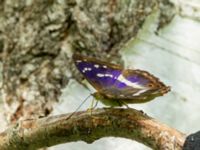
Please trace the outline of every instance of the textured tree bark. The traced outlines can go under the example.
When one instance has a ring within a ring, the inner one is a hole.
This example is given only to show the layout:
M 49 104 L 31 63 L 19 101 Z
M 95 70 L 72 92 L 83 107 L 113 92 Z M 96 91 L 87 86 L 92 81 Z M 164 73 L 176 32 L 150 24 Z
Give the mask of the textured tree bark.
M 34 120 L 25 120 L 20 122 L 13 125 L 4 132 L 0 134 L 0 150 L 25 150 L 30 149 L 28 150 L 44 147 L 46 147 L 62 143 L 77 141 L 84 141 L 88 143 L 91 143 L 103 137 L 110 137 L 108 136 L 121 137 L 131 139 L 142 143 L 150 147 L 155 150 L 182 150 L 183 145 L 185 140 L 185 135 L 178 131 L 163 124 L 148 116 L 142 112 L 134 109 L 98 109 L 92 111 L 92 115 L 88 112 L 77 112 L 69 118 L 70 114 L 55 116 L 48 117 Z

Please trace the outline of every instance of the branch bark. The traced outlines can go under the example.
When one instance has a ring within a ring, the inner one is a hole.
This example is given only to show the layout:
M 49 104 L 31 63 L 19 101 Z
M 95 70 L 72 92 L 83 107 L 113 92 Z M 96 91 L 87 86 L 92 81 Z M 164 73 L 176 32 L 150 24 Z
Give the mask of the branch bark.
M 33 120 L 25 120 L 18 123 L 14 124 L 5 131 L 0 134 L 0 150 L 13 150 L 18 149 L 22 150 L 33 149 L 50 146 L 58 144 L 81 140 L 86 142 L 91 143 L 103 137 L 107 137 L 111 136 L 116 137 L 121 137 L 130 139 L 135 140 L 148 146 L 155 150 L 169 150 L 173 149 L 177 150 L 181 150 L 183 146 L 185 139 L 185 135 L 182 133 L 159 122 L 140 111 L 134 109 L 110 108 L 104 108 L 100 109 L 92 110 L 92 115 L 88 111 L 76 112 L 70 117 L 71 114 L 66 114 L 62 115 L 54 116 Z

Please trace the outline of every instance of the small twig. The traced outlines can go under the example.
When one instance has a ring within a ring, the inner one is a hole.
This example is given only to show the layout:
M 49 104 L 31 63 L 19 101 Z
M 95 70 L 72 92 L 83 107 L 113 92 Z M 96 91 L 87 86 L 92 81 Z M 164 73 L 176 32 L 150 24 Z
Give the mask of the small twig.
M 185 140 L 185 135 L 178 131 L 165 125 L 160 123 L 142 112 L 134 109 L 129 109 L 104 108 L 100 109 L 93 110 L 92 115 L 86 111 L 81 112 L 77 112 L 69 118 L 70 114 L 54 116 L 39 119 L 35 120 L 25 120 L 15 124 L 8 128 L 7 130 L 0 134 L 0 150 L 21 150 L 34 149 L 44 147 L 52 146 L 58 144 L 70 142 L 75 141 L 84 141 L 88 143 L 91 143 L 100 138 L 105 137 L 111 136 L 118 137 L 122 137 L 130 139 L 135 140 L 148 146 L 156 150 L 181 150 Z

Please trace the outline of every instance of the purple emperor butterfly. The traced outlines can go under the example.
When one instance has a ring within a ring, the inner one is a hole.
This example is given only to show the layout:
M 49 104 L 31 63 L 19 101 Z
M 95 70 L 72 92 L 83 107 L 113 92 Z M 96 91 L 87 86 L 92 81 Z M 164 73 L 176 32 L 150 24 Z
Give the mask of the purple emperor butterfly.
M 75 64 L 78 69 L 92 86 L 98 91 L 92 94 L 95 98 L 103 103 L 103 104 L 111 106 L 120 106 L 135 103 L 143 103 L 151 100 L 156 97 L 161 96 L 170 91 L 170 87 L 164 85 L 159 79 L 155 77 L 151 74 L 147 72 L 142 70 L 137 70 L 125 69 L 118 65 L 105 62 L 92 58 L 82 56 L 78 54 L 74 54 L 73 57 Z

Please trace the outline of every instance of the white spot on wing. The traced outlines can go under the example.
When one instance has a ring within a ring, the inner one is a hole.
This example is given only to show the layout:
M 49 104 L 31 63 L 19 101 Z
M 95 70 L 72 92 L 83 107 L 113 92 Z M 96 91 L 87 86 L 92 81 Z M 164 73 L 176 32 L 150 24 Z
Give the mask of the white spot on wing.
M 134 96 L 138 96 L 143 93 L 147 91 L 147 89 L 143 89 L 145 90 L 141 90 L 131 95 Z
M 95 68 L 99 68 L 99 65 L 97 64 L 94 65 Z
M 113 75 L 111 74 L 106 74 L 103 76 L 108 77 L 114 78 L 113 77 Z
M 104 77 L 104 74 L 102 74 L 98 73 L 97 76 L 100 77 Z
M 85 73 L 87 71 L 91 71 L 93 69 L 91 68 L 87 68 L 87 67 L 83 69 L 82 72 Z
M 113 75 L 111 74 L 104 74 L 98 73 L 97 76 L 100 77 L 108 77 L 113 78 Z
M 139 85 L 136 81 L 135 83 L 130 81 L 123 77 L 125 76 L 121 75 L 119 76 L 118 76 L 117 80 L 127 85 L 128 86 L 135 88 L 141 89 L 145 89 L 145 90 L 148 88 L 144 88 L 146 87 Z
M 103 68 L 107 68 L 107 66 L 105 65 L 103 65 Z
M 83 62 L 80 60 L 76 60 L 76 64 L 77 63 Z

